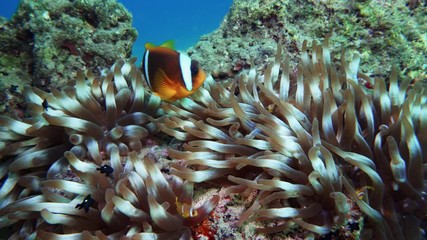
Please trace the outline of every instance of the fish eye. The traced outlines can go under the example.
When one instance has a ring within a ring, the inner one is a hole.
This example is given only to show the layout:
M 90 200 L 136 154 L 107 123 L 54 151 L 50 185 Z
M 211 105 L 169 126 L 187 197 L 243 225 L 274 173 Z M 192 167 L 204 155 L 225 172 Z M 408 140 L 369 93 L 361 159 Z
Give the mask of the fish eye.
M 192 59 L 190 68 L 191 72 L 192 77 L 193 76 L 197 75 L 197 74 L 199 70 L 199 63 L 197 61 L 193 60 Z

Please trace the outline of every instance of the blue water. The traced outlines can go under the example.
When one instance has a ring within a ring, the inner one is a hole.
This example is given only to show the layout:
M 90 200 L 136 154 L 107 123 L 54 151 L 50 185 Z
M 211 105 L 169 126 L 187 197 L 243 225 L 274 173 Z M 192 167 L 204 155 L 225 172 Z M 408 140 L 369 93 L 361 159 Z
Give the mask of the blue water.
M 222 20 L 232 4 L 232 0 L 205 1 L 195 0 L 165 0 L 161 1 L 135 0 L 120 0 L 133 15 L 133 25 L 137 30 L 139 34 L 138 38 L 133 47 L 133 55 L 139 57 L 143 54 L 144 48 L 144 43 L 149 42 L 160 44 L 171 39 L 175 40 L 175 45 L 177 49 L 184 50 L 195 44 L 202 35 L 209 33 L 218 28 Z M 16 10 L 20 0 L 6 0 L 0 9 L 0 16 L 10 18 Z
M 224 17 L 231 6 L 232 0 L 205 1 L 195 0 L 178 0 L 150 1 L 122 0 L 122 2 L 133 15 L 133 25 L 138 31 L 139 35 L 136 43 L 134 47 L 134 52 L 140 56 L 144 49 L 143 45 L 148 41 L 156 44 L 160 44 L 167 40 L 171 39 L 175 40 L 175 47 L 182 50 L 189 48 L 197 42 L 201 35 L 209 33 L 218 28 Z

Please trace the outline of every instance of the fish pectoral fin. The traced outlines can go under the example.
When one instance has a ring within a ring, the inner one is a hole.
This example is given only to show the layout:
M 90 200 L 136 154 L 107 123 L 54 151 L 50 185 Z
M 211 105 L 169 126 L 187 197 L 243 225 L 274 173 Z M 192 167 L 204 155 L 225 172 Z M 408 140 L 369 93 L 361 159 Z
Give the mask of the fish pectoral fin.
M 170 80 L 162 69 L 160 69 L 156 71 L 155 76 L 155 82 L 153 87 L 155 94 L 161 98 L 161 99 L 166 100 L 171 99 L 176 93 L 175 85 L 172 80 Z

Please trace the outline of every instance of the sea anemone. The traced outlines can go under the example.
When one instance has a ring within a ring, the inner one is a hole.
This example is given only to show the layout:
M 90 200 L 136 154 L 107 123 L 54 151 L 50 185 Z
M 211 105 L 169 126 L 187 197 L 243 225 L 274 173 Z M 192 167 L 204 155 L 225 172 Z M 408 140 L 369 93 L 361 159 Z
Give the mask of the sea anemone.
M 276 59 L 260 76 L 254 68 L 248 74 L 229 82 L 217 83 L 211 78 L 192 96 L 173 103 L 163 102 L 144 88 L 142 75 L 132 59 L 117 62 L 100 76 L 79 72 L 75 80 L 61 90 L 54 90 L 50 93 L 28 87 L 24 90 L 31 118 L 19 120 L 0 116 L 0 228 L 8 228 L 12 238 L 43 239 L 154 239 L 191 239 L 190 229 L 209 215 L 220 200 L 215 196 L 196 206 L 192 199 L 195 184 L 203 182 L 226 185 L 228 194 L 256 192 L 256 198 L 241 216 L 238 225 L 254 220 L 264 224 L 258 231 L 262 233 L 284 232 L 305 229 L 304 237 L 313 238 L 314 234 L 324 235 L 363 219 L 350 219 L 349 210 L 357 208 L 366 216 L 363 237 L 369 239 L 419 239 L 426 224 L 427 213 L 425 172 L 427 139 L 424 133 L 427 129 L 427 97 L 425 84 L 418 82 L 412 87 L 408 80 L 398 81 L 395 68 L 388 79 L 372 79 L 358 71 L 359 55 L 355 54 L 350 62 L 345 62 L 343 50 L 340 69 L 333 66 L 327 37 L 321 47 L 314 42 L 310 53 L 304 41 L 299 66 L 292 71 L 288 60 L 281 61 L 282 50 L 277 51 Z M 173 158 L 170 175 L 162 173 L 161 158 L 144 143 L 160 131 L 184 142 L 182 148 L 168 148 L 168 155 Z
M 156 164 L 160 158 L 144 145 L 145 138 L 158 132 L 158 123 L 163 121 L 159 98 L 148 93 L 143 84 L 144 80 L 140 71 L 134 64 L 135 59 L 116 62 L 110 70 L 106 69 L 101 76 L 95 77 L 90 71 L 85 74 L 78 72 L 76 80 L 63 89 L 47 93 L 36 88 L 25 88 L 25 94 L 31 118 L 20 121 L 5 117 L 0 117 L 1 126 L 0 131 L 0 177 L 1 181 L 0 196 L 0 229 L 9 226 L 12 239 L 131 239 L 153 238 L 164 239 L 190 239 L 191 235 L 189 227 L 202 221 L 216 205 L 219 199 L 216 195 L 196 209 L 192 204 L 193 182 L 183 180 L 177 177 L 171 176 L 166 179 Z
M 182 162 L 172 164 L 172 173 L 188 181 L 199 182 L 219 182 L 228 181 L 232 186 L 228 188 L 228 193 L 239 193 L 256 190 L 258 194 L 252 205 L 241 217 L 239 225 L 251 219 L 264 222 L 266 227 L 257 230 L 266 233 L 283 231 L 288 232 L 299 227 L 313 233 L 324 235 L 350 222 L 348 215 L 351 208 L 357 207 L 365 214 L 364 232 L 366 239 L 419 239 L 425 226 L 427 214 L 425 166 L 427 162 L 427 153 L 423 153 L 427 147 L 427 138 L 424 134 L 427 130 L 427 97 L 425 84 L 418 82 L 413 88 L 409 87 L 409 80 L 398 81 L 396 68 L 392 72 L 389 79 L 372 79 L 358 71 L 360 57 L 356 52 L 349 63 L 345 61 L 345 51 L 341 53 L 341 68 L 334 66 L 326 37 L 322 47 L 313 42 L 311 54 L 304 42 L 298 67 L 292 72 L 288 59 L 281 63 L 281 49 L 277 53 L 276 60 L 260 75 L 253 68 L 248 74 L 223 85 L 207 79 L 205 86 L 189 98 L 182 99 L 174 103 L 162 103 L 162 107 L 168 115 L 160 127 L 163 132 L 185 142 L 182 150 L 170 149 L 170 156 Z

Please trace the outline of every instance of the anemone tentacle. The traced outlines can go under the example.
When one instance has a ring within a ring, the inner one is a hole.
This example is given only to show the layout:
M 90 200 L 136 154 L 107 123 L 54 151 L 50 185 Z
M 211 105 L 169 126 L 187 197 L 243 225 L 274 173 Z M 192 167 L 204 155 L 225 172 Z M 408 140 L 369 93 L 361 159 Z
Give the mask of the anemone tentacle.
M 426 179 L 423 170 L 426 163 L 425 119 L 427 106 L 426 86 L 420 82 L 410 89 L 406 80 L 398 84 L 396 69 L 392 72 L 389 80 L 371 79 L 358 71 L 360 58 L 357 52 L 349 63 L 345 61 L 343 51 L 341 68 L 336 68 L 332 62 L 327 37 L 321 47 L 314 42 L 310 53 L 305 41 L 303 45 L 301 57 L 296 74 L 291 74 L 288 59 L 281 63 L 279 51 L 275 60 L 260 76 L 253 70 L 228 84 L 220 85 L 209 79 L 205 87 L 191 97 L 172 103 L 162 103 L 163 109 L 169 114 L 160 130 L 185 142 L 182 151 L 171 150 L 170 155 L 176 159 L 184 161 L 184 165 L 172 165 L 174 175 L 194 181 L 211 181 L 223 177 L 233 184 L 247 188 L 231 187 L 231 192 L 248 188 L 260 191 L 259 196 L 238 222 L 242 224 L 250 218 L 258 218 L 270 223 L 269 227 L 258 231 L 263 232 L 285 231 L 296 225 L 319 234 L 325 234 L 346 223 L 348 204 L 357 205 L 366 215 L 370 224 L 364 226 L 375 229 L 375 239 L 403 239 L 404 233 L 409 231 L 404 223 L 408 217 L 418 230 L 426 220 L 427 206 L 425 202 Z M 373 91 L 358 83 L 360 77 L 374 85 Z M 319 214 L 315 216 L 305 214 L 303 209 L 315 207 Z M 363 200 L 359 199 L 354 186 L 363 190 Z M 420 208 L 412 208 L 404 203 L 408 202 Z M 419 231 L 412 236 L 419 235 L 423 231 Z

